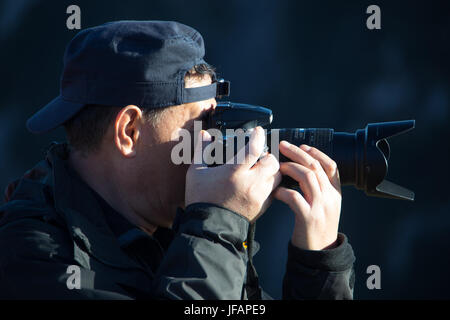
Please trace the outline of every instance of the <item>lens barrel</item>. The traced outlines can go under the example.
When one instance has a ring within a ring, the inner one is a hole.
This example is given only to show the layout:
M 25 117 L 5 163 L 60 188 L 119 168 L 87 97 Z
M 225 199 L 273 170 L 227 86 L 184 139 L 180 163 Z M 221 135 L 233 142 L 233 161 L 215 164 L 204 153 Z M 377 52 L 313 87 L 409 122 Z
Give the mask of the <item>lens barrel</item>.
M 337 163 L 339 170 L 341 185 L 357 185 L 358 179 L 358 174 L 357 165 L 362 154 L 357 149 L 357 135 L 352 133 L 336 132 L 332 129 L 324 128 L 291 128 L 289 129 L 274 129 L 268 132 L 267 137 L 267 142 L 271 141 L 272 131 L 279 130 L 279 141 L 285 140 L 297 146 L 304 144 L 314 147 L 325 153 Z M 299 184 L 291 179 L 283 180 L 283 185 L 291 187 Z M 279 158 L 280 162 L 291 161 L 280 153 Z
M 342 185 L 353 185 L 358 189 L 364 190 L 368 195 L 400 199 L 413 200 L 415 196 L 413 192 L 388 181 L 384 180 L 388 171 L 388 161 L 390 154 L 390 148 L 386 138 L 411 130 L 415 125 L 415 120 L 400 121 L 368 124 L 365 129 L 360 129 L 353 133 L 341 132 L 336 132 L 332 129 L 326 128 L 301 128 L 273 129 L 268 132 L 267 137 L 268 146 L 275 132 L 279 137 L 279 141 L 285 140 L 297 146 L 304 144 L 317 148 L 326 154 L 337 163 L 340 179 Z M 281 185 L 292 188 L 298 186 L 298 182 L 284 175 Z M 279 162 L 291 161 L 279 152 Z

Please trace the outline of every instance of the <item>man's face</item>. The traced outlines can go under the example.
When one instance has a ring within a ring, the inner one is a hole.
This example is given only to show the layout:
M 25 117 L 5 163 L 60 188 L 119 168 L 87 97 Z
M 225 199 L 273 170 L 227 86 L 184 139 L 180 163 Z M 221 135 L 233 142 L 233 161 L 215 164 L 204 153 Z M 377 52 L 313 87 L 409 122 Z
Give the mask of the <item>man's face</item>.
M 152 212 L 152 219 L 156 215 L 158 225 L 167 226 L 171 225 L 175 215 L 177 206 L 184 207 L 185 185 L 185 180 L 188 164 L 175 165 L 171 159 L 171 152 L 173 147 L 179 143 L 178 139 L 174 139 L 179 131 L 183 129 L 190 131 L 192 139 L 194 139 L 194 120 L 199 121 L 209 112 L 216 107 L 216 101 L 213 97 L 212 99 L 170 107 L 163 112 L 157 122 L 153 125 L 149 123 L 144 126 L 142 131 L 142 144 L 140 144 L 136 161 L 138 174 L 137 178 L 140 182 L 144 199 L 142 199 L 143 205 L 151 208 L 156 206 L 164 208 L 159 212 Z M 197 87 L 211 84 L 211 76 L 204 76 L 202 79 L 198 78 L 193 78 L 186 80 L 186 87 Z M 155 198 L 161 203 L 154 204 Z

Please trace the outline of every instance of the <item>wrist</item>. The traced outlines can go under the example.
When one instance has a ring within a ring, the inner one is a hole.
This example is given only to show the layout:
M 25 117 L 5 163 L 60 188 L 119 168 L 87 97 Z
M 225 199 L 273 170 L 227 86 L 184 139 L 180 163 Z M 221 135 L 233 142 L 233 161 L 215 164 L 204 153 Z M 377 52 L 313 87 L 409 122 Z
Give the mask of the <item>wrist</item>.
M 304 234 L 300 235 L 296 235 L 295 231 L 291 239 L 291 242 L 293 246 L 303 250 L 317 251 L 328 250 L 333 249 L 339 246 L 338 236 L 337 232 L 334 238 L 322 239 L 315 239 L 315 237 L 309 237 Z
M 322 248 L 321 250 L 328 250 L 333 249 L 337 247 L 338 247 L 339 243 L 338 242 L 338 237 L 336 236 L 335 242 L 334 240 L 331 244 L 330 244 Z

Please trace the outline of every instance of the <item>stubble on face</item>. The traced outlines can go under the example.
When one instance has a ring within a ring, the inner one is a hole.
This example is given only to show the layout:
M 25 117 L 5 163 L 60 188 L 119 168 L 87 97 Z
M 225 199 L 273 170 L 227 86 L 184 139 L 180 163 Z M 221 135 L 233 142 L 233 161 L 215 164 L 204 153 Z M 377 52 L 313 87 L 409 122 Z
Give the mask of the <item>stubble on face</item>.
M 172 223 L 176 213 L 176 208 L 180 207 L 184 208 L 185 186 L 186 173 L 188 169 L 188 165 L 184 164 L 176 165 L 172 162 L 171 157 L 172 148 L 180 141 L 173 140 L 180 128 L 190 131 L 193 140 L 194 121 L 199 121 L 216 106 L 216 102 L 213 97 L 212 99 L 175 106 L 165 109 L 155 124 L 145 126 L 144 133 L 146 137 L 141 155 L 142 162 L 140 164 L 142 174 L 139 179 L 146 179 L 142 183 L 143 191 L 146 192 L 149 206 L 159 210 L 158 216 L 158 220 L 167 227 Z M 186 84 L 186 87 L 197 87 L 211 84 L 211 79 L 208 75 L 201 79 L 194 79 Z

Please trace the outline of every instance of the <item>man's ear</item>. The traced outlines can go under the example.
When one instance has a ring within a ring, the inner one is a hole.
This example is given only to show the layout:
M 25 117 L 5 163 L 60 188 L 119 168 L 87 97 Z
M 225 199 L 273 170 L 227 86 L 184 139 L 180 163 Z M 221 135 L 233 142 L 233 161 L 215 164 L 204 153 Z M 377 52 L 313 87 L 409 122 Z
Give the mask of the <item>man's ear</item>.
M 142 119 L 143 117 L 142 110 L 138 107 L 134 105 L 128 105 L 120 110 L 116 117 L 114 125 L 114 141 L 116 146 L 122 155 L 126 157 L 134 157 L 136 154 L 136 147 L 139 136 L 142 129 Z

